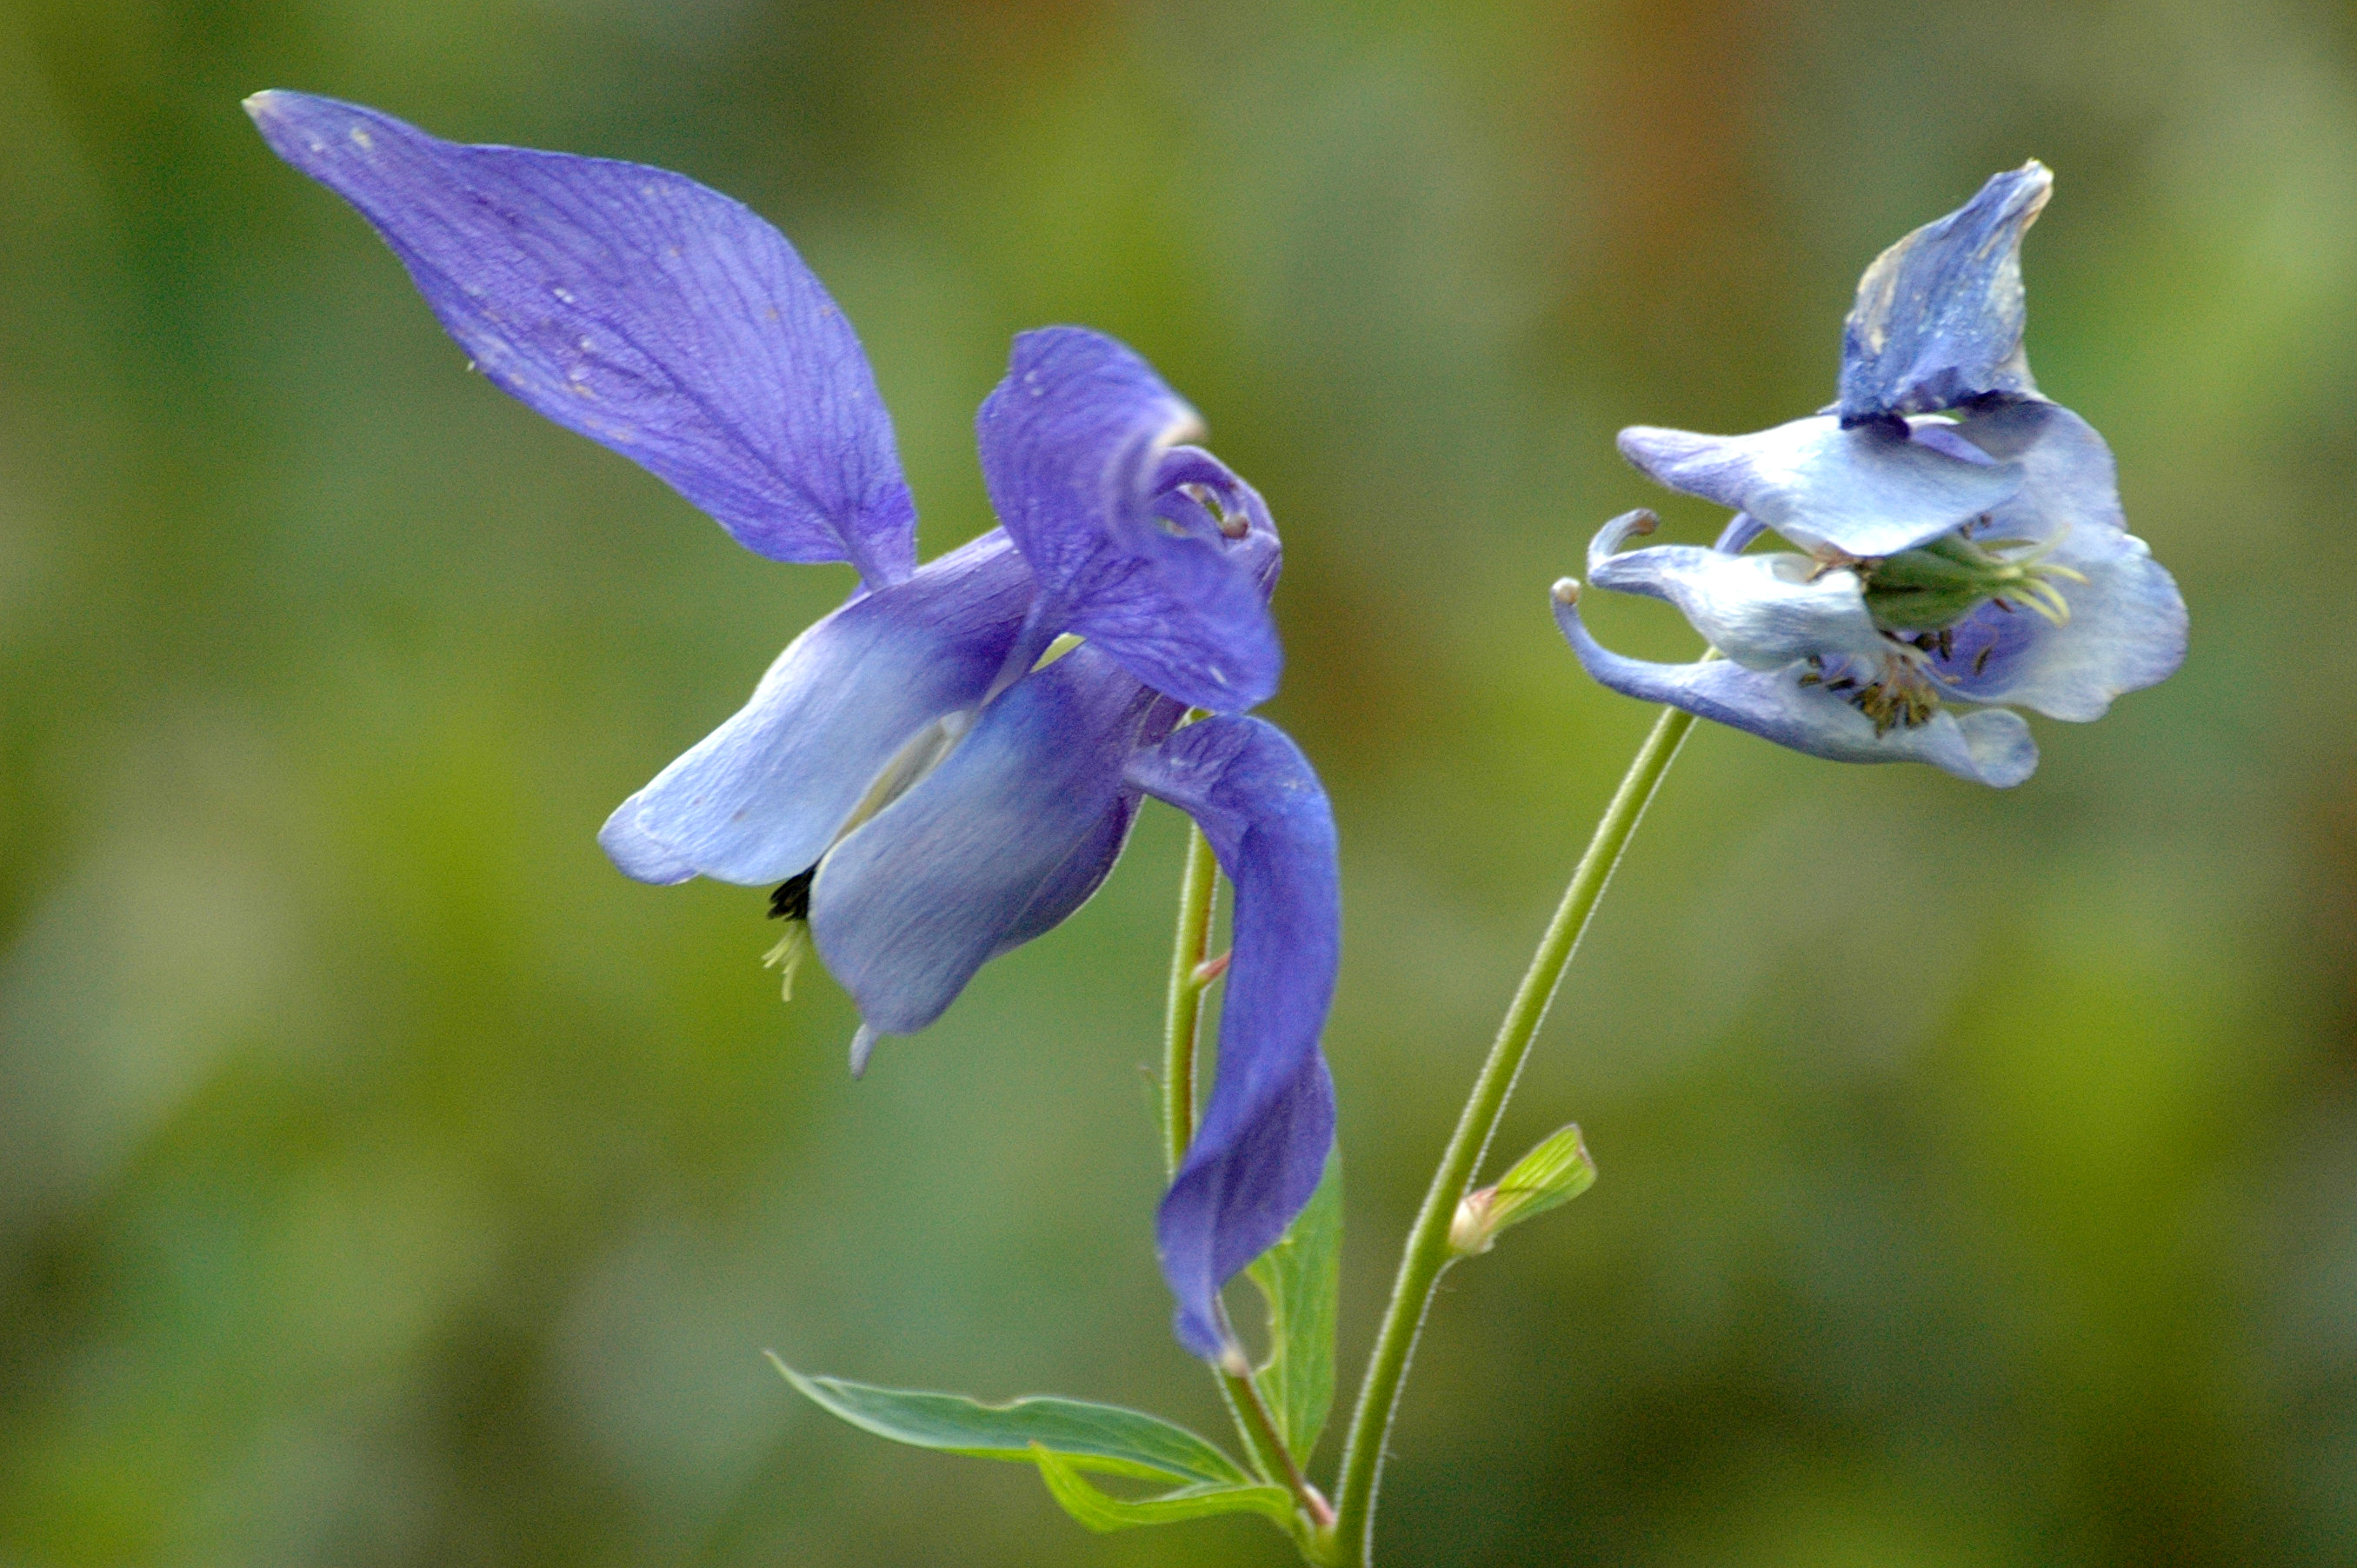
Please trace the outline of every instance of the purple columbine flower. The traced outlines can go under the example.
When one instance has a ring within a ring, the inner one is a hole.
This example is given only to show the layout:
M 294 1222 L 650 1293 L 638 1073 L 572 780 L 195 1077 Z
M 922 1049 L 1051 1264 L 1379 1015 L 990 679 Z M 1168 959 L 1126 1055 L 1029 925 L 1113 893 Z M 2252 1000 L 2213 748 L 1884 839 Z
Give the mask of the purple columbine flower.
M 2051 174 L 2036 162 L 1993 177 L 1966 207 L 1907 236 L 1867 268 L 1846 326 L 1838 402 L 1825 413 L 1749 435 L 1723 437 L 1641 426 L 1621 432 L 1620 451 L 1655 481 L 1736 510 L 1715 548 L 1620 546 L 1654 525 L 1647 511 L 1615 518 L 1591 542 L 1587 575 L 1596 585 L 1664 599 L 1678 607 L 1724 658 L 1675 666 L 1631 660 L 1600 647 L 1580 618 L 1577 583 L 1556 585 L 1555 617 L 1589 674 L 1616 692 L 1679 707 L 1818 757 L 1845 761 L 1920 760 L 1991 786 L 2018 784 L 2038 763 L 2028 725 L 2007 703 L 2074 722 L 2100 718 L 2115 696 L 2163 681 L 2183 660 L 2187 614 L 2173 580 L 2124 525 L 2111 452 L 2090 425 L 2037 393 L 2024 353 L 2019 242 L 2050 194 Z M 1740 553 L 1769 529 L 1798 549 L 1755 556 Z
M 448 144 L 368 108 L 275 91 L 247 101 L 273 150 L 351 202 L 392 245 L 437 317 L 490 381 L 546 416 L 640 462 L 757 553 L 782 561 L 851 563 L 862 586 L 780 654 L 745 706 L 617 810 L 599 837 L 619 867 L 640 881 L 777 884 L 772 910 L 807 936 L 861 1009 L 855 1073 L 878 1036 L 919 1031 L 937 1018 L 986 961 L 1054 928 L 1087 900 L 1113 867 L 1144 794 L 1172 801 L 1201 824 L 1236 889 L 1234 954 L 1219 1038 L 1219 1073 L 1197 1138 L 1160 1208 L 1157 1241 L 1184 1344 L 1214 1359 L 1231 1347 L 1218 1290 L 1280 1235 L 1314 1190 L 1333 1137 L 1333 1090 L 1318 1044 L 1338 971 L 1340 904 L 1332 815 L 1315 774 L 1289 738 L 1244 712 L 1274 693 L 1281 657 L 1265 603 L 1279 567 L 1278 538 L 1258 493 L 1190 439 L 1200 422 L 1141 358 L 1107 337 L 1065 327 L 1024 334 L 977 422 L 983 469 L 1003 527 L 920 568 L 912 502 L 868 363 L 843 315 L 782 236 L 747 208 L 680 176 L 640 166 L 522 149 Z M 1216 715 L 1181 727 L 1189 706 Z

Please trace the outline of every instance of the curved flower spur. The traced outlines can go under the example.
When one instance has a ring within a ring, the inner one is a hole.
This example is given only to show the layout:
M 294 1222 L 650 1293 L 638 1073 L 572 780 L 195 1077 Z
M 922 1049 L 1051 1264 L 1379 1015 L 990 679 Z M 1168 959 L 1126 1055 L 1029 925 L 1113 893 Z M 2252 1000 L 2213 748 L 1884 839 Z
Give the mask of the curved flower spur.
M 351 202 L 389 242 L 443 324 L 494 385 L 652 470 L 755 553 L 782 561 L 851 563 L 862 586 L 780 654 L 744 707 L 616 811 L 599 838 L 628 875 L 662 885 L 698 876 L 767 886 L 792 934 L 773 957 L 789 960 L 802 930 L 861 1009 L 855 1073 L 880 1036 L 913 1033 L 936 1019 L 985 961 L 1057 926 L 1094 893 L 1121 851 L 1143 794 L 1164 798 L 1197 818 L 1236 887 L 1235 950 L 1220 1036 L 1220 1071 L 1198 1135 L 1160 1209 L 1159 1248 L 1187 1348 L 1214 1360 L 1232 1350 L 1218 1289 L 1278 1238 L 1315 1189 L 1333 1135 L 1332 1090 L 1318 1046 L 1337 970 L 1340 918 L 1332 817 L 1315 775 L 1289 738 L 1243 712 L 1273 693 L 1282 660 L 1265 603 L 1279 566 L 1278 539 L 1259 495 L 1189 438 L 1199 421 L 1139 357 L 1108 338 L 1070 328 L 1026 333 L 977 421 L 983 468 L 1002 527 L 920 567 L 890 422 L 852 328 L 788 242 L 751 210 L 674 173 L 603 159 L 444 142 L 368 108 L 275 91 L 247 102 L 273 150 Z M 1181 728 L 1190 706 L 1215 716 Z
M 1653 480 L 1737 511 L 1715 547 L 1620 548 L 1654 526 L 1649 511 L 1609 522 L 1589 546 L 1588 578 L 1598 586 L 1671 601 L 1725 658 L 1676 666 L 1628 659 L 1598 645 L 1581 619 L 1576 582 L 1556 585 L 1555 617 L 1588 673 L 1616 692 L 1675 706 L 1829 760 L 1929 762 L 1964 779 L 2002 787 L 2026 779 L 2038 762 L 2028 725 L 2007 703 L 2073 722 L 2100 718 L 2115 696 L 2161 682 L 2183 660 L 2187 614 L 2173 580 L 2124 525 L 2111 452 L 2091 425 L 2038 393 L 2026 363 L 2019 242 L 2050 195 L 2051 174 L 2036 162 L 1993 177 L 1966 207 L 1907 236 L 1867 268 L 1846 326 L 1838 401 L 1828 412 L 1750 435 L 1718 437 L 1639 425 L 1620 433 L 1620 451 Z M 1798 551 L 1741 554 L 1765 530 Z

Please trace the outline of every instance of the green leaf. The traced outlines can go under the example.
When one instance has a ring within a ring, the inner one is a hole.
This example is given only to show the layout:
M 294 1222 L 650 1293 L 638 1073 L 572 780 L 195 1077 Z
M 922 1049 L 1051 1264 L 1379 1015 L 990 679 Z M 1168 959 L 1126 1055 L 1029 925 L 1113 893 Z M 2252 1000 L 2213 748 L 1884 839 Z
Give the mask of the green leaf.
M 1090 1530 L 1102 1532 L 1135 1527 L 1173 1523 L 1224 1513 L 1254 1512 L 1269 1518 L 1291 1532 L 1295 1523 L 1291 1496 L 1282 1487 L 1265 1484 L 1211 1485 L 1187 1487 L 1146 1498 L 1130 1500 L 1114 1498 L 1085 1480 L 1072 1461 L 1035 1442 L 1030 1454 L 1053 1498 L 1071 1516 Z
M 1247 1270 L 1267 1303 L 1270 1348 L 1269 1359 L 1254 1373 L 1254 1380 L 1297 1464 L 1307 1465 L 1325 1425 L 1333 1400 L 1342 1215 L 1339 1154 L 1330 1158 L 1318 1189 L 1284 1237 Z
M 972 1456 L 1029 1463 L 1037 1447 L 1058 1456 L 1071 1467 L 1196 1487 L 1232 1487 L 1251 1484 L 1253 1478 L 1210 1441 L 1171 1423 L 1122 1407 L 1053 1397 L 1027 1397 L 996 1406 L 950 1393 L 894 1390 L 799 1372 L 771 1353 L 770 1359 L 786 1379 L 811 1402 L 855 1426 L 905 1444 Z

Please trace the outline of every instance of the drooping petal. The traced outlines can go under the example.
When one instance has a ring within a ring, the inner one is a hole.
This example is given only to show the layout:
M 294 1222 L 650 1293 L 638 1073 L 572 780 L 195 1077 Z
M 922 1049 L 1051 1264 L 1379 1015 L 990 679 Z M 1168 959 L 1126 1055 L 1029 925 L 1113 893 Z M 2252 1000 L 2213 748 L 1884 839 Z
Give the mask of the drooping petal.
M 1176 1331 L 1183 1345 L 1199 1356 L 1218 1360 L 1232 1344 L 1219 1304 L 1220 1288 L 1280 1237 L 1317 1187 L 1334 1133 L 1333 1088 L 1318 1047 L 1339 968 L 1340 915 L 1334 825 L 1324 790 L 1298 748 L 1281 732 L 1256 719 L 1214 719 L 1186 728 L 1132 765 L 1135 782 L 1196 818 L 1235 887 L 1233 947 L 1219 1033 L 1218 1076 L 1197 1134 L 1159 1209 L 1157 1237 L 1162 1267 L 1178 1301 Z
M 872 587 L 904 578 L 914 566 L 914 509 L 901 474 L 889 420 L 852 328 L 788 242 L 750 209 L 679 175 L 637 165 L 522 149 L 447 143 L 376 111 L 304 94 L 270 91 L 246 101 L 249 113 L 278 156 L 350 200 L 391 244 L 441 322 L 491 381 L 544 415 L 642 464 L 759 554 L 791 562 L 851 561 Z
M 1832 760 L 1858 762 L 1925 761 L 1968 780 L 2006 788 L 2022 782 L 2035 768 L 2038 754 L 2025 721 L 2007 709 L 1991 708 L 1957 714 L 1943 708 L 1921 725 L 1894 727 L 1878 735 L 1874 722 L 1836 694 L 1799 684 L 1803 665 L 1772 671 L 1750 671 L 1726 660 L 1675 665 L 1635 660 L 1607 650 L 1592 638 L 1577 611 L 1575 589 L 1559 584 L 1554 604 L 1558 625 L 1590 676 L 1612 690 L 1644 701 L 1663 703 L 1808 754 Z
M 671 883 L 696 874 L 751 886 L 780 880 L 815 865 L 895 759 L 940 721 L 978 703 L 1016 638 L 1032 594 L 1030 575 L 1005 536 L 994 531 L 895 585 L 854 599 L 806 630 L 774 662 L 745 706 L 617 810 L 599 839 L 622 871 L 642 880 Z
M 2022 482 L 2018 467 L 1966 461 L 1904 435 L 1887 422 L 1846 429 L 1832 416 L 1818 415 L 1746 435 L 1714 436 L 1647 426 L 1624 428 L 1618 440 L 1622 454 L 1641 471 L 1663 485 L 1743 511 L 1805 550 L 1826 546 L 1857 558 L 1881 556 L 1909 549 L 1991 510 L 2011 497 Z
M 1166 501 L 1186 483 L 1211 487 L 1208 455 L 1173 451 L 1200 423 L 1140 357 L 1110 338 L 1060 327 L 1018 336 L 1007 376 L 984 404 L 976 421 L 982 463 L 993 504 L 1041 583 L 1041 599 L 1028 639 L 1041 647 L 1059 632 L 1079 633 L 1150 687 L 1184 703 L 1219 712 L 1241 712 L 1274 694 L 1282 658 L 1261 577 L 1272 565 L 1273 532 L 1254 494 L 1240 518 L 1242 537 L 1187 527 Z M 1200 472 L 1204 478 L 1166 478 L 1166 474 Z
M 1120 809 L 1124 765 L 1157 701 L 1114 662 L 1084 645 L 1002 693 L 933 770 L 836 845 L 821 863 L 811 897 L 811 933 L 829 970 L 856 999 L 867 1026 L 879 1035 L 912 1034 L 934 1021 L 986 961 L 1023 935 L 1038 935 L 1043 913 L 1068 914 L 1095 884 L 1120 842 L 1109 821 Z
M 1588 577 L 1597 585 L 1674 603 L 1717 651 L 1749 670 L 1774 670 L 1812 656 L 1846 652 L 1878 658 L 1887 648 L 1874 626 L 1856 573 L 1845 570 L 1823 571 L 1809 558 L 1787 553 L 1739 556 L 1692 546 L 1655 546 L 1617 553 L 1630 533 L 1652 532 L 1652 514 L 1637 510 L 1608 522 L 1593 540 L 1588 555 Z
M 2022 238 L 2050 196 L 2052 174 L 2033 160 L 2021 168 L 1995 175 L 1966 206 L 1912 232 L 1882 253 L 1862 275 L 1854 307 L 1846 323 L 1837 413 L 1845 424 L 1952 408 L 1989 393 L 2036 394 L 2022 344 L 2026 311 L 2018 259 Z
M 1970 701 L 2017 703 L 2062 720 L 2089 721 L 2102 716 L 2115 697 L 2163 681 L 2182 663 L 2187 639 L 2187 610 L 2173 580 L 2140 539 L 2125 532 L 2112 455 L 2100 435 L 2080 417 L 2057 404 L 2032 400 L 1975 413 L 1954 426 L 1960 435 L 2026 473 L 2021 491 L 1993 514 L 1982 534 L 2052 545 L 2047 560 L 2086 579 L 2055 584 L 2071 611 L 2060 627 L 2027 611 L 1985 604 L 1953 630 L 1951 653 L 1939 662 L 1959 695 Z

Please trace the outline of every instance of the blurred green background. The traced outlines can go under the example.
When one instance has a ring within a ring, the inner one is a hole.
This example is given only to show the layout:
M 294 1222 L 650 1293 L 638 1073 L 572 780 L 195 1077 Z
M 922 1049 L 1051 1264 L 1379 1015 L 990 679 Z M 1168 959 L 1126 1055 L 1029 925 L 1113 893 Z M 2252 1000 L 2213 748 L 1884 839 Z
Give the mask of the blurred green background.
M 2031 155 L 2061 177 L 2028 251 L 2033 365 L 2118 451 L 2129 518 L 2181 580 L 2195 626 L 2185 671 L 2088 728 L 2039 722 L 2043 768 L 2006 795 L 1918 768 L 1838 768 L 1706 727 L 1670 778 L 1543 1038 L 1501 1153 L 1577 1118 L 1605 1173 L 1595 1192 L 1451 1276 L 1411 1382 L 1385 1490 L 1386 1562 L 1827 1567 L 2357 1563 L 2357 708 L 2350 673 L 2357 462 L 2357 13 L 2307 4 L 1147 3 L 693 0 L 7 0 L 0 5 L 0 1564 L 1280 1564 L 1288 1549 L 1254 1520 L 1090 1538 L 1021 1470 L 894 1449 L 801 1405 L 758 1354 L 878 1382 L 1115 1399 L 1219 1429 L 1213 1390 L 1170 1338 L 1148 1233 L 1158 1174 L 1147 1094 L 1179 824 L 1152 807 L 1112 885 L 1064 929 L 989 969 L 941 1024 L 846 1079 L 847 1004 L 824 979 L 779 1004 L 759 891 L 628 883 L 593 842 L 608 810 L 735 706 L 780 645 L 847 590 L 848 571 L 758 561 L 651 478 L 474 379 L 361 220 L 265 153 L 237 100 L 275 85 L 368 101 L 441 133 L 662 163 L 749 200 L 799 243 L 860 328 L 898 421 L 931 555 L 988 526 L 969 424 L 1018 328 L 1074 320 L 1128 338 L 1194 402 L 1286 531 L 1285 724 L 1325 772 L 1344 832 L 1350 951 L 1330 1036 L 1350 1168 L 1345 1357 L 1362 1354 L 1400 1236 L 1508 988 L 1649 713 L 1584 682 L 1544 599 L 1605 516 L 1662 497 L 1614 456 L 1621 424 L 1752 430 L 1824 403 L 1855 275 L 1879 248 Z M 1694 645 L 1666 608 L 1596 603 L 1606 639 L 1663 658 Z M 1673 533 L 1703 539 L 1717 518 L 1673 501 Z

